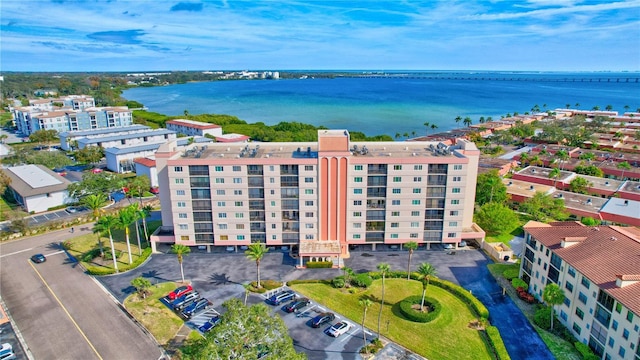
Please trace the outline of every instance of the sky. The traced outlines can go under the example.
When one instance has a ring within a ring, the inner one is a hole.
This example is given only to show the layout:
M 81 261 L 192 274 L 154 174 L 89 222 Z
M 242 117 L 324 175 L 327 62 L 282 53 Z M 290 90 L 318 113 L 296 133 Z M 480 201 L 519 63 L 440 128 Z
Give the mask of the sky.
M 271 0 L 253 1 L 227 0 L 219 1 L 111 0 L 0 0 L 0 71 L 122 71 L 127 72 L 193 70 L 494 70 L 521 71 L 640 71 L 640 0 L 602 1 L 553 0 L 506 0 L 478 1 L 474 0 L 412 1 Z

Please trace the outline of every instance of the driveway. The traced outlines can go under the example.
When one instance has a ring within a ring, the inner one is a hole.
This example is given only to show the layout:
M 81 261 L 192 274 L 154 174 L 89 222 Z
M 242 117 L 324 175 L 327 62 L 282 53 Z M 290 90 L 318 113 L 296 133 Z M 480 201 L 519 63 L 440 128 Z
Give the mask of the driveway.
M 454 282 L 469 290 L 485 304 L 490 312 L 490 321 L 499 329 L 509 353 L 514 359 L 521 358 L 540 360 L 553 359 L 551 353 L 524 316 L 509 297 L 503 296 L 501 289 L 486 267 L 491 261 L 481 251 L 472 249 L 458 250 L 453 256 L 440 249 L 416 251 L 413 256 L 412 267 L 414 271 L 421 262 L 430 262 L 438 271 L 438 277 Z M 185 257 L 184 264 L 185 277 L 192 281 L 193 285 L 218 308 L 226 300 L 233 297 L 243 298 L 245 289 L 240 284 L 255 280 L 256 272 L 255 263 L 251 262 L 241 253 L 206 253 L 197 251 Z M 167 254 L 154 254 L 146 264 L 128 273 L 98 278 L 112 293 L 118 300 L 122 301 L 135 290 L 130 284 L 131 279 L 141 276 L 149 278 L 153 283 L 180 280 L 180 269 L 175 255 Z M 266 254 L 261 263 L 261 278 L 288 281 L 295 279 L 323 279 L 342 275 L 339 269 L 295 269 L 295 260 L 280 251 Z M 408 255 L 407 251 L 378 251 L 376 252 L 351 252 L 351 258 L 346 260 L 345 264 L 356 272 L 374 271 L 379 262 L 388 262 L 393 270 L 406 270 Z

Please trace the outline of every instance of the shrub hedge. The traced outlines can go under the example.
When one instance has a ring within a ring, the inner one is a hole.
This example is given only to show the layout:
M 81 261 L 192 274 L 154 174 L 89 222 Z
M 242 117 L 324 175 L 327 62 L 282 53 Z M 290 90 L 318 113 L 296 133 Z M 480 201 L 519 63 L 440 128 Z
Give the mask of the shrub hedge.
M 354 276 L 351 282 L 356 286 L 363 288 L 367 288 L 372 284 L 373 280 L 369 273 L 362 273 L 355 276 Z
M 413 295 L 415 296 L 410 296 L 400 301 L 399 305 L 399 309 L 402 314 L 409 320 L 415 322 L 426 323 L 431 321 L 437 318 L 442 308 L 441 304 L 436 299 L 429 297 L 425 297 L 424 305 L 430 307 L 431 311 L 427 313 L 423 313 L 412 308 L 412 306 L 416 304 L 421 304 L 422 296 L 418 295 Z
M 526 292 L 528 289 L 528 284 L 523 280 L 519 278 L 515 278 L 511 280 L 511 282 L 512 286 L 517 289 L 518 287 L 522 287 Z
M 506 269 L 502 274 L 507 280 L 511 280 L 519 277 L 519 269 Z
M 132 262 L 132 264 L 119 265 L 119 272 L 127 271 L 137 267 L 145 261 L 151 254 L 151 248 L 146 248 L 142 250 L 142 255 Z M 97 276 L 113 274 L 115 273 L 115 269 L 107 267 L 86 266 L 88 264 L 85 264 L 86 267 L 86 272 L 90 275 L 95 275 Z
M 320 283 L 324 284 L 331 285 L 331 281 L 330 280 L 318 279 L 299 279 L 295 280 L 292 280 L 287 282 L 287 285 L 303 284 L 308 283 Z
M 344 288 L 345 286 L 345 282 L 344 278 L 340 277 L 337 277 L 332 280 L 332 284 L 334 288 Z
M 309 268 L 332 268 L 333 266 L 333 262 L 329 261 L 315 261 L 311 262 L 311 261 L 306 263 L 306 267 Z
M 588 345 L 582 343 L 578 341 L 574 342 L 574 346 L 576 349 L 581 355 L 584 360 L 599 360 L 600 358 L 592 352 Z
M 479 317 L 484 318 L 489 318 L 489 312 L 487 308 L 476 298 L 467 290 L 455 284 L 448 281 L 436 278 L 432 278 L 430 281 L 430 284 L 437 286 L 446 290 L 450 292 L 471 307 L 471 308 Z
M 551 309 L 552 308 L 544 306 L 546 307 L 541 307 L 535 311 L 533 322 L 539 327 L 545 330 L 550 330 L 551 312 L 552 314 Z
M 498 330 L 495 326 L 487 326 L 485 330 L 487 337 L 491 347 L 495 352 L 496 356 L 498 360 L 509 360 L 510 358 L 502 338 L 501 337 Z

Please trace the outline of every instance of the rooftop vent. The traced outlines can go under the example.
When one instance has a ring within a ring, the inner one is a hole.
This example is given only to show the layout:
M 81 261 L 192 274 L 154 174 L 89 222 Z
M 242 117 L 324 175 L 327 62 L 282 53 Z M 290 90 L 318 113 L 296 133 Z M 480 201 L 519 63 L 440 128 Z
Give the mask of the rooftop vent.
M 530 185 L 529 190 L 534 190 L 534 186 L 532 185 Z

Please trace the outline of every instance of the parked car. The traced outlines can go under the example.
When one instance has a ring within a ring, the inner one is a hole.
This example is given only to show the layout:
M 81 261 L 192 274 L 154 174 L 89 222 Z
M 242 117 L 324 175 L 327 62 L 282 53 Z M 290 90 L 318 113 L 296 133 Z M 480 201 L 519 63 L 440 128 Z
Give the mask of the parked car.
M 13 351 L 12 346 L 10 343 L 2 343 L 0 347 L 0 360 L 11 360 L 18 359 Z
M 461 241 L 458 245 L 459 248 L 466 247 L 467 245 L 466 241 L 462 240 L 464 241 Z
M 150 192 L 153 194 L 159 194 L 160 190 L 159 191 L 159 187 L 155 186 L 150 188 Z
M 325 312 L 320 314 L 313 318 L 311 322 L 311 326 L 315 328 L 318 328 L 324 324 L 332 321 L 335 319 L 335 315 L 329 312 Z
M 209 299 L 203 298 L 200 299 L 192 303 L 184 308 L 181 313 L 187 319 L 191 317 L 195 314 L 207 308 L 213 304 L 207 300 Z
M 449 243 L 448 244 L 444 244 L 444 249 L 449 250 L 454 248 L 454 245 Z
M 90 171 L 95 174 L 102 173 L 103 171 L 103 169 L 99 168 L 95 168 Z
M 179 297 L 183 295 L 192 291 L 193 291 L 193 289 L 191 285 L 184 285 L 186 286 L 181 286 L 177 288 L 168 294 L 167 296 L 169 300 L 174 300 Z
M 267 299 L 267 302 L 272 305 L 276 305 L 276 306 L 284 302 L 292 300 L 295 300 L 296 296 L 294 292 L 290 290 L 286 290 L 288 291 L 281 292 L 274 295 Z
M 288 313 L 296 312 L 301 309 L 309 305 L 310 301 L 308 298 L 301 298 L 297 300 L 295 300 L 285 306 L 284 310 Z
M 199 299 L 200 297 L 199 293 L 197 291 L 193 291 L 176 298 L 171 304 L 172 308 L 177 311 L 181 310 L 183 308 L 193 302 Z
M 199 330 L 203 333 L 205 333 L 209 331 L 215 327 L 221 320 L 220 316 L 216 315 L 199 327 Z
M 335 324 L 329 329 L 328 333 L 330 336 L 337 337 L 347 332 L 351 327 L 351 326 L 347 321 L 342 321 Z
M 46 261 L 46 257 L 42 254 L 35 254 L 30 257 L 31 261 L 35 263 L 42 263 Z

